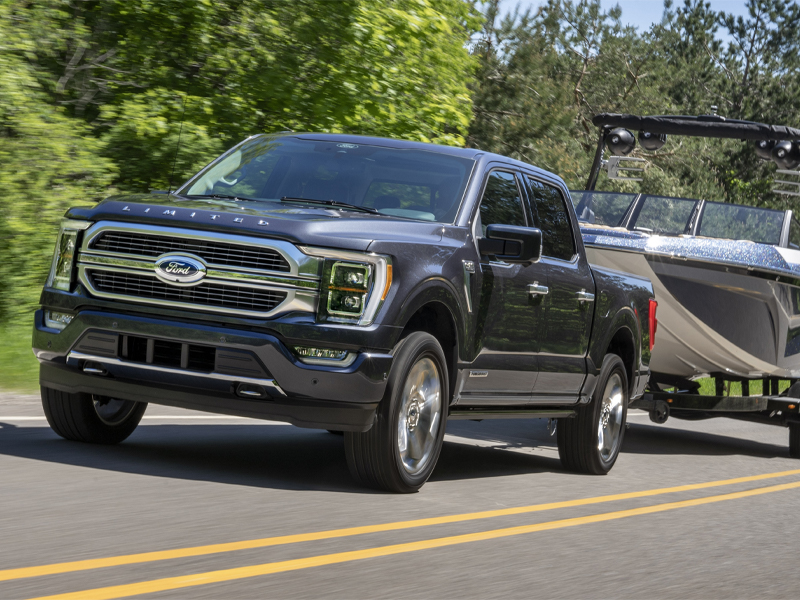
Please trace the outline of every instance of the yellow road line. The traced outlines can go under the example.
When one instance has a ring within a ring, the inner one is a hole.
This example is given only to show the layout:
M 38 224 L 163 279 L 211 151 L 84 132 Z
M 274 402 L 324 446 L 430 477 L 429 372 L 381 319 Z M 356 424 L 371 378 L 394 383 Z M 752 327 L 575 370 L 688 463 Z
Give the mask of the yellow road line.
M 39 566 L 0 570 L 0 582 L 11 580 L 103 568 L 198 556 L 274 546 L 355 536 L 359 535 L 470 521 L 589 505 L 739 484 L 795 475 L 800 475 L 800 469 L 797 469 L 717 481 L 573 500 L 511 508 L 356 527 L 308 533 L 281 536 L 176 549 L 49 564 Z
M 236 580 L 309 568 L 463 544 L 607 521 L 742 498 L 756 496 L 780 491 L 800 488 L 800 481 L 744 491 L 600 514 L 454 536 L 353 551 L 276 562 L 161 579 L 36 598 L 31 600 L 110 600 L 132 596 Z

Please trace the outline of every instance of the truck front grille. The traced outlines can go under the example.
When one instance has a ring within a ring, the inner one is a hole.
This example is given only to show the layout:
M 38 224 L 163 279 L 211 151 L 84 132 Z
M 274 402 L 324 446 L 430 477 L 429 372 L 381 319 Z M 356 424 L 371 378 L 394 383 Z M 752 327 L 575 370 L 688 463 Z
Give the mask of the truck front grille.
M 214 283 L 204 283 L 191 287 L 178 287 L 165 283 L 153 276 L 128 273 L 87 269 L 86 273 L 94 289 L 107 294 L 112 294 L 118 297 L 130 297 L 165 301 L 177 305 L 189 305 L 210 306 L 251 312 L 266 313 L 274 309 L 287 298 L 287 293 L 275 290 Z
M 155 258 L 163 254 L 174 252 L 192 254 L 201 258 L 208 264 L 281 272 L 289 272 L 291 268 L 287 260 L 277 251 L 269 248 L 177 236 L 158 235 L 138 232 L 109 230 L 102 232 L 92 240 L 91 248 L 95 250 L 114 252 Z

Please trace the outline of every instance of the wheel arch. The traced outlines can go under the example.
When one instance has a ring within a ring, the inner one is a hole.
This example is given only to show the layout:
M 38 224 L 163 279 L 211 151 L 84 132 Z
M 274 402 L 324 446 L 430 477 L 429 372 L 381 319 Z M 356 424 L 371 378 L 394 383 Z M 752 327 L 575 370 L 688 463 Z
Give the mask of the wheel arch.
M 636 385 L 635 379 L 636 373 L 636 347 L 633 334 L 627 326 L 623 325 L 616 330 L 612 336 L 606 349 L 605 355 L 614 354 L 619 355 L 624 364 L 628 380 L 629 395 L 633 395 Z
M 595 325 L 594 333 L 598 338 L 592 340 L 589 353 L 589 374 L 595 376 L 599 374 L 604 358 L 609 352 L 620 356 L 625 366 L 630 397 L 634 395 L 637 388 L 637 377 L 639 373 L 639 364 L 641 357 L 641 345 L 636 343 L 637 339 L 641 340 L 641 332 L 636 315 L 628 305 L 619 309 L 613 317 L 607 317 Z
M 424 331 L 429 333 L 439 341 L 447 361 L 449 391 L 450 397 L 454 392 L 455 381 L 457 371 L 456 367 L 464 338 L 464 323 L 461 317 L 461 306 L 456 291 L 444 279 L 431 279 L 420 285 L 402 306 L 397 322 L 401 324 L 400 332 L 395 343 L 415 331 Z

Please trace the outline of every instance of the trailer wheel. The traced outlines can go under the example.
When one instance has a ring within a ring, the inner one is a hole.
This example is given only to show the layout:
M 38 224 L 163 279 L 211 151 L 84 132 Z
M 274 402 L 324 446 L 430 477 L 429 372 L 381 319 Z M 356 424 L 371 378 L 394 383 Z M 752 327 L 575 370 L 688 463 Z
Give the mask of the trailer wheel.
M 800 423 L 789 423 L 789 453 L 791 458 L 800 458 Z
M 557 430 L 557 439 L 560 459 L 565 467 L 570 470 L 587 474 L 604 475 L 610 471 L 618 456 L 624 435 L 628 401 L 628 383 L 623 360 L 615 354 L 607 354 L 604 360 L 591 403 L 578 409 L 576 417 L 559 419 Z

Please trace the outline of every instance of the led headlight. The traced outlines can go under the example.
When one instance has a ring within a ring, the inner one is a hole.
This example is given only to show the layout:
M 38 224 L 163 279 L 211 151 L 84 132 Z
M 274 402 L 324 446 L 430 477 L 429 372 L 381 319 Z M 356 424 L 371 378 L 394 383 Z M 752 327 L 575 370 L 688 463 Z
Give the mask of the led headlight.
M 45 286 L 65 291 L 71 291 L 73 268 L 79 232 L 89 227 L 92 223 L 85 221 L 77 221 L 65 219 L 62 222 L 54 253 L 51 269 Z
M 318 321 L 356 324 L 364 326 L 372 323 L 391 286 L 392 278 L 392 270 L 391 259 L 387 256 L 329 249 L 301 247 L 302 252 L 310 255 L 325 258 L 322 275 L 319 307 L 317 317 Z
M 369 292 L 368 284 L 370 279 L 371 265 L 356 264 L 337 261 L 332 264 L 329 277 L 326 277 L 328 284 L 327 312 L 331 315 L 335 315 L 352 318 L 361 316 L 365 309 L 365 301 Z

